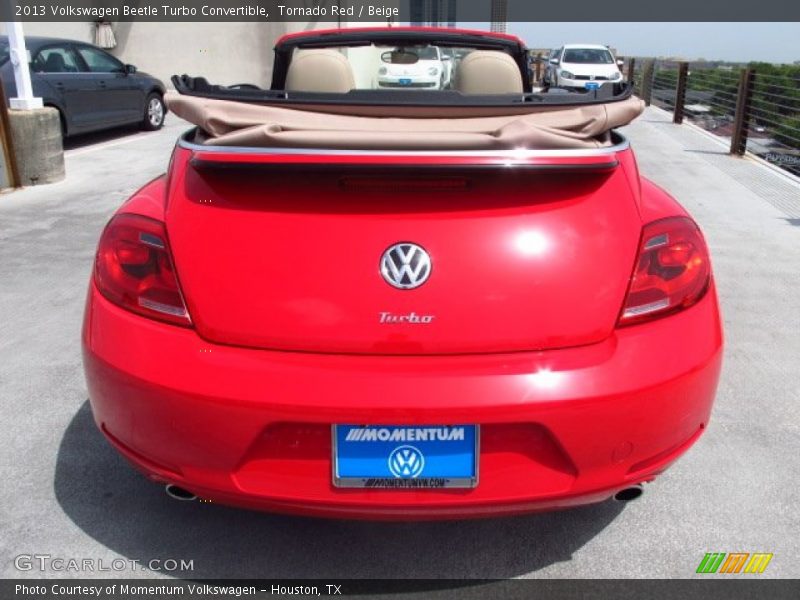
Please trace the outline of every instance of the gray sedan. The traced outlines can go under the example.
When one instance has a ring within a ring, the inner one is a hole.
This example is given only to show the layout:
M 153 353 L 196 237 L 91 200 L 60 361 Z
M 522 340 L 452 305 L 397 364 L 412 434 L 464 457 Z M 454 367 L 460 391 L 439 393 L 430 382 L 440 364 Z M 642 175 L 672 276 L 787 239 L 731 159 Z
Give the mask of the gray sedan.
M 145 73 L 138 72 L 133 65 L 126 65 L 110 54 L 90 44 L 72 40 L 40 37 L 26 37 L 26 44 L 30 54 L 30 71 L 34 95 L 42 98 L 45 105 L 57 108 L 61 116 L 62 130 L 65 136 L 138 123 L 146 130 L 157 130 L 163 125 L 166 110 L 163 100 L 165 88 L 161 81 Z M 17 95 L 7 36 L 0 36 L 0 75 L 8 99 Z

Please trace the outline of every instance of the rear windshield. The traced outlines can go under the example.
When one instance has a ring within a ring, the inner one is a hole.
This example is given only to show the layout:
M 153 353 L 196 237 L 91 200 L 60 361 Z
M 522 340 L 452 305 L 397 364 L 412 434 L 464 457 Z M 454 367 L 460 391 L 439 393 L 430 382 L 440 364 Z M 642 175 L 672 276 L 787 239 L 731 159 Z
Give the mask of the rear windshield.
M 343 30 L 336 34 L 330 33 L 291 35 L 276 44 L 272 77 L 268 90 L 249 83 L 227 86 L 213 83 L 201 76 L 179 75 L 171 79 L 180 94 L 246 102 L 269 102 L 274 105 L 313 105 L 317 111 L 330 106 L 333 112 L 392 117 L 401 113 L 426 118 L 448 116 L 447 107 L 464 107 L 463 116 L 484 116 L 486 107 L 495 107 L 500 114 L 514 114 L 545 105 L 560 106 L 601 103 L 628 99 L 632 92 L 631 85 L 620 80 L 599 87 L 574 89 L 532 86 L 530 66 L 524 45 L 513 38 L 446 30 L 431 32 L 410 31 L 402 27 L 370 30 Z M 612 55 L 606 49 L 577 46 L 569 51 L 588 49 L 590 55 L 582 58 L 613 64 Z
M 614 61 L 610 51 L 603 49 L 579 48 L 581 49 L 566 49 L 564 55 L 563 62 L 567 63 L 588 64 L 613 64 Z

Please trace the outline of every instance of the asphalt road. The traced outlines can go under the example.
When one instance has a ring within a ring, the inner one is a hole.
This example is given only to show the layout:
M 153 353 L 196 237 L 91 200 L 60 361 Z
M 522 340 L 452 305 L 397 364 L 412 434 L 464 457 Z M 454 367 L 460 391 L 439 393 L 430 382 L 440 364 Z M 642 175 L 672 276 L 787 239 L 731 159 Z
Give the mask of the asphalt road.
M 711 426 L 700 442 L 637 501 L 626 505 L 615 503 L 525 517 L 463 522 L 393 524 L 318 520 L 241 511 L 209 504 L 175 502 L 127 466 L 96 432 L 89 411 L 80 360 L 79 337 L 83 299 L 98 235 L 111 212 L 135 189 L 164 170 L 175 136 L 186 126 L 171 117 L 159 133 L 117 132 L 70 143 L 66 182 L 0 195 L 0 401 L 2 406 L 0 516 L 0 577 L 41 577 L 39 570 L 18 571 L 13 558 L 24 553 L 111 561 L 192 560 L 194 569 L 172 574 L 193 577 L 691 577 L 705 552 L 774 552 L 774 557 L 763 577 L 800 577 L 800 500 L 796 484 L 800 477 L 800 276 L 800 187 L 750 160 L 730 158 L 701 132 L 669 124 L 663 113 L 652 109 L 627 129 L 644 173 L 675 194 L 703 225 L 712 249 L 728 338 L 724 370 Z M 94 576 L 170 576 L 127 567 L 117 572 L 98 572 Z M 76 577 L 93 574 L 50 571 L 43 575 Z

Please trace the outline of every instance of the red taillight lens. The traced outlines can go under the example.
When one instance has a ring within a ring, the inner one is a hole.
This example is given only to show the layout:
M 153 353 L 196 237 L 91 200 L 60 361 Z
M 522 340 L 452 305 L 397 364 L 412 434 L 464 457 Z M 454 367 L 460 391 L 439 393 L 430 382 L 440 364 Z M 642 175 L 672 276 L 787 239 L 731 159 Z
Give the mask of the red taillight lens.
M 644 228 L 636 265 L 619 323 L 623 326 L 655 318 L 693 305 L 705 294 L 710 277 L 710 262 L 707 248 L 699 228 L 691 219 L 684 217 L 670 217 L 647 224 Z
M 185 326 L 191 326 L 191 321 L 177 281 L 163 222 L 137 215 L 121 214 L 114 217 L 107 225 L 100 239 L 95 264 L 95 282 L 100 292 L 110 301 L 130 311 L 155 319 Z

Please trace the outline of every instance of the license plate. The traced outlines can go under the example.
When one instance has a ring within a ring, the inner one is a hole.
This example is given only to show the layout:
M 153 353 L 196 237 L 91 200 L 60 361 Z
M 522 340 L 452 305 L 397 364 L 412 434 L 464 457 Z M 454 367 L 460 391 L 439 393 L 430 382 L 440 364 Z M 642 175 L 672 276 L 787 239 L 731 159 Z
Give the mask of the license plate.
M 400 78 L 399 80 L 399 84 L 402 85 L 409 85 L 412 83 L 412 79 L 408 78 Z
M 585 88 L 589 90 L 594 90 L 599 89 L 600 85 L 599 83 L 590 81 L 585 83 Z
M 420 426 L 362 425 L 342 425 L 333 425 L 333 482 L 336 487 L 402 489 L 475 488 L 478 482 L 479 425 Z

